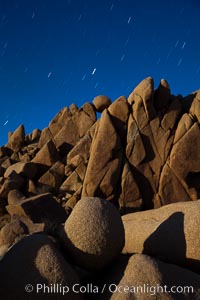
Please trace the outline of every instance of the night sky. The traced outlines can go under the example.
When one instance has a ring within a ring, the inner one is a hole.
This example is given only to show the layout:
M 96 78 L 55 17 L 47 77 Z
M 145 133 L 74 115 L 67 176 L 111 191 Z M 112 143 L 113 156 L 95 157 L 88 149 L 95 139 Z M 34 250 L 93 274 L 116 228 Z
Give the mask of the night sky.
M 34 128 L 43 129 L 62 107 L 75 103 L 80 106 L 87 101 L 91 102 L 96 95 L 103 94 L 108 96 L 113 100 L 122 95 L 128 96 L 134 87 L 145 77 L 153 76 L 156 88 L 161 78 L 165 78 L 169 83 L 173 94 L 180 94 L 184 96 L 200 88 L 200 5 L 198 0 L 170 0 L 166 1 L 130 0 L 6 0 L 0 0 L 0 141 L 0 145 L 7 143 L 7 133 L 17 128 L 19 124 L 24 124 L 28 135 Z

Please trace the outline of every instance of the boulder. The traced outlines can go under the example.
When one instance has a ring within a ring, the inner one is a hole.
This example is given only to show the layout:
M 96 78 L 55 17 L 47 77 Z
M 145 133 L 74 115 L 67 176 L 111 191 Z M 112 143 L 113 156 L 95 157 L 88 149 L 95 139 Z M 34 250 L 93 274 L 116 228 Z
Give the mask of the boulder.
M 125 215 L 122 218 L 125 230 L 125 245 L 122 253 L 144 253 L 153 256 L 171 263 L 180 264 L 178 265 L 186 267 L 196 272 L 200 272 L 200 241 L 198 237 L 200 234 L 199 230 L 200 226 L 200 200 L 196 201 L 192 201 L 175 203 L 167 205 L 157 209 L 142 212 L 138 212 Z
M 182 103 L 178 97 L 171 96 L 170 98 L 170 102 L 166 110 L 165 109 L 165 113 L 163 116 L 160 124 L 162 129 L 166 132 L 169 130 L 172 131 L 172 130 L 177 128 L 177 124 L 181 116 L 182 110 Z M 173 133 L 174 135 L 174 132 Z
M 90 149 L 92 141 L 92 139 L 89 132 L 86 135 L 80 139 L 67 155 L 67 165 L 72 165 L 75 169 L 82 161 L 87 162 L 89 158 L 90 153 Z
M 185 113 L 180 120 L 176 129 L 173 144 L 171 148 L 170 154 L 168 159 L 162 170 L 160 179 L 157 198 L 159 198 L 162 205 L 172 202 L 195 200 L 199 199 L 200 195 L 199 181 L 200 163 L 200 157 L 198 149 L 199 149 L 200 145 L 198 136 L 200 136 L 200 132 L 199 125 L 192 116 L 191 114 L 187 114 Z
M 12 246 L 13 244 L 18 242 L 19 240 L 23 238 L 29 234 L 39 232 L 43 232 L 46 228 L 46 224 L 42 223 L 33 223 L 29 217 L 25 216 L 20 216 L 14 215 L 9 222 L 6 222 L 2 227 L 0 231 L 0 245 L 8 245 Z
M 50 167 L 57 161 L 61 158 L 60 157 L 55 145 L 53 141 L 51 140 L 41 148 L 32 161 L 33 162 L 37 164 L 46 165 L 44 166 Z
M 8 157 L 4 157 L 1 163 L 1 167 L 5 169 L 6 169 L 11 166 L 14 162 L 13 160 Z
M 174 144 L 172 149 L 170 155 L 169 165 L 175 175 L 187 193 L 191 200 L 195 200 L 199 199 L 200 195 L 200 185 L 199 187 L 200 173 L 200 127 L 198 122 L 195 122 L 185 134 Z
M 131 170 L 130 164 L 125 159 L 124 164 L 121 179 L 121 191 L 119 197 L 119 202 L 120 212 L 124 214 L 124 213 L 128 213 L 136 211 L 141 210 L 143 205 L 143 200 L 132 171 Z
M 60 191 L 63 192 L 67 192 L 72 194 L 77 191 L 81 186 L 82 188 L 82 181 L 77 172 L 75 171 L 70 174 L 68 178 L 64 181 L 60 187 Z
M 155 196 L 154 203 L 155 203 L 155 207 L 158 208 L 158 207 L 172 203 L 180 202 L 185 201 L 190 201 L 191 199 L 189 195 L 186 191 L 184 187 L 178 179 L 176 175 L 175 175 L 173 171 L 168 164 L 169 163 L 166 163 L 163 168 L 161 174 L 159 184 L 158 192 Z
M 22 176 L 30 179 L 34 178 L 37 172 L 37 168 L 36 164 L 32 163 L 28 163 L 18 162 L 8 167 L 4 174 L 4 177 L 7 178 L 8 178 L 13 171 L 14 171 L 18 174 Z
M 99 198 L 91 197 L 87 197 L 81 199 L 76 205 L 65 223 L 65 233 L 62 238 L 67 251 L 74 260 L 76 264 L 87 269 L 95 270 L 101 269 L 118 256 L 124 246 L 124 230 L 120 215 L 116 208 L 109 201 Z
M 66 196 L 69 195 L 67 202 L 65 204 L 65 209 L 67 213 L 72 211 L 75 206 L 80 199 L 81 199 L 82 187 L 81 185 L 78 190 L 77 188 L 77 191 L 74 192 L 73 195 L 69 193 L 70 194 L 66 194 Z
M 70 110 L 71 115 L 74 115 L 78 110 L 78 108 L 76 104 L 72 103 L 69 108 Z
M 15 243 L 16 240 L 23 236 L 28 234 L 29 232 L 27 227 L 23 222 L 18 219 L 14 219 L 3 227 L 0 232 L 0 236 L 3 244 L 11 244 Z
M 72 289 L 73 285 L 79 283 L 79 279 L 75 272 L 68 262 L 64 258 L 59 251 L 56 245 L 49 237 L 42 234 L 33 234 L 21 240 L 11 248 L 0 262 L 0 292 L 2 299 L 27 299 L 31 297 L 30 299 L 60 299 L 58 298 L 64 294 L 53 292 L 47 292 L 47 287 L 44 291 L 45 286 L 51 287 L 52 286 L 65 287 L 65 286 L 69 287 L 69 292 L 64 295 L 69 299 L 78 299 L 82 297 L 78 294 L 73 293 Z M 34 288 L 30 295 L 27 289 L 32 287 Z M 12 289 L 10 285 L 12 282 Z
M 28 137 L 29 141 L 33 143 L 34 142 L 38 142 L 40 138 L 41 132 L 40 130 L 36 128 L 37 129 L 35 129 L 30 133 Z
M 53 139 L 53 136 L 48 127 L 46 128 L 45 128 L 42 130 L 38 144 L 38 148 L 40 149 L 41 148 L 52 139 Z
M 87 168 L 87 166 L 86 161 L 85 163 L 84 161 L 80 163 L 76 169 L 76 172 L 83 183 L 84 177 L 85 179 L 85 175 Z
M 54 137 L 54 141 L 57 148 L 61 154 L 63 156 L 67 155 L 67 154 L 79 140 L 79 136 L 78 131 L 72 119 L 70 118 L 68 118 L 65 123 L 63 127 L 58 132 Z
M 28 198 L 24 200 L 22 200 L 15 204 L 9 204 L 6 208 L 10 215 L 27 216 L 35 223 L 49 222 L 56 223 L 64 223 L 67 217 L 64 209 L 55 199 L 50 193 L 45 193 L 39 195 Z
M 128 103 L 126 98 L 123 96 L 122 96 L 117 99 L 109 106 L 108 111 L 111 117 L 112 122 L 121 139 L 123 145 L 124 144 L 126 143 L 127 125 L 129 115 L 129 111 L 130 107 Z
M 126 156 L 131 165 L 136 167 L 145 159 L 146 155 L 146 151 L 142 140 L 142 136 L 137 126 L 136 122 L 133 117 L 131 113 L 128 120 L 127 137 L 126 152 Z
M 40 183 L 49 186 L 55 189 L 59 188 L 63 180 L 65 168 L 63 164 L 59 161 L 58 161 L 37 181 Z
M 98 95 L 100 96 L 96 96 L 93 100 L 93 103 L 96 110 L 96 111 L 101 112 L 103 112 L 103 110 L 109 107 L 112 102 L 111 101 L 108 97 L 103 95 Z
M 110 200 L 116 200 L 116 196 L 118 192 L 118 187 L 120 179 L 122 162 L 123 160 L 123 151 L 121 143 L 120 138 L 111 120 L 111 118 L 107 110 L 104 110 L 94 136 L 90 150 L 90 156 L 84 181 L 83 188 L 82 197 L 101 197 Z
M 183 114 L 177 126 L 175 135 L 173 143 L 176 144 L 189 130 L 195 122 L 195 121 L 191 114 L 184 113 L 186 114 Z
M 48 127 L 53 137 L 57 134 L 68 121 L 71 117 L 71 113 L 70 113 L 68 108 L 66 107 L 64 107 L 50 122 Z
M 95 123 L 96 119 L 96 113 L 94 108 L 92 104 L 88 103 L 86 103 L 73 115 L 72 119 L 78 131 L 79 136 L 80 138 L 84 136 L 92 125 Z
M 143 112 L 144 114 L 143 116 L 137 113 L 137 116 L 136 121 L 138 120 L 137 124 L 142 124 L 146 120 L 147 123 L 149 121 L 154 117 L 155 113 L 155 109 L 153 104 L 154 88 L 154 83 L 153 78 L 149 77 L 141 81 L 129 96 L 128 99 L 129 104 L 133 105 L 134 103 L 134 108 L 136 108 L 140 113 Z M 142 103 L 143 109 L 142 111 L 137 109 L 141 106 Z M 141 120 L 139 120 L 140 118 L 141 116 Z
M 10 177 L 6 178 L 0 190 L 0 196 L 4 198 L 7 198 L 8 194 L 11 190 L 16 189 L 20 190 L 23 186 L 25 181 L 25 179 L 14 171 L 8 176 Z
M 25 140 L 25 130 L 23 125 L 20 125 L 9 137 L 8 142 L 6 146 L 16 152 L 17 152 L 23 147 Z
M 138 254 L 132 256 L 128 261 L 128 263 L 124 270 L 116 270 L 122 273 L 122 279 L 116 284 L 112 281 L 109 285 L 110 289 L 113 293 L 110 299 L 129 299 L 148 300 L 152 299 L 163 300 L 192 299 L 196 300 L 200 298 L 200 288 L 199 284 L 200 280 L 200 275 L 172 264 L 165 263 L 146 255 Z

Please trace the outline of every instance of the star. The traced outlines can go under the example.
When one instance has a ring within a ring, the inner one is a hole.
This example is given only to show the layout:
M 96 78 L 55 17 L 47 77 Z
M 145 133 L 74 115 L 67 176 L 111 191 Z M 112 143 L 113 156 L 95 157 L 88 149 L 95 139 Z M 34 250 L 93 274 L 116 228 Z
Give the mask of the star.
M 96 68 L 94 68 L 92 72 L 92 75 L 94 75 L 96 71 Z
M 129 17 L 128 21 L 128 25 L 131 21 L 132 17 Z
M 8 120 L 6 120 L 6 122 L 2 125 L 5 126 L 6 126 L 8 122 Z

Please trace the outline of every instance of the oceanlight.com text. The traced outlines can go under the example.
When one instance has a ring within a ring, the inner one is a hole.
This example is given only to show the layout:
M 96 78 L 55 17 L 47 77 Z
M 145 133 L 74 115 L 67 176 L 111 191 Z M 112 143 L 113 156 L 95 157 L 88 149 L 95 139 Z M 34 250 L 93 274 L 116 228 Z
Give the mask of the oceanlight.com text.
M 191 286 L 172 286 L 168 287 L 167 285 L 162 285 L 164 286 L 158 285 L 153 286 L 146 284 L 135 286 L 122 285 L 110 284 L 105 284 L 101 287 L 94 285 L 91 283 L 86 285 L 82 285 L 77 283 L 70 287 L 66 285 L 58 284 L 52 284 L 48 285 L 44 284 L 39 284 L 39 283 L 34 286 L 31 284 L 27 284 L 25 287 L 25 291 L 28 293 L 36 292 L 38 294 L 58 294 L 65 295 L 71 292 L 78 294 L 83 294 L 87 293 L 94 294 L 103 293 L 108 290 L 110 293 L 133 294 L 146 294 L 155 295 L 159 293 L 176 294 L 190 294 L 194 293 L 194 288 Z

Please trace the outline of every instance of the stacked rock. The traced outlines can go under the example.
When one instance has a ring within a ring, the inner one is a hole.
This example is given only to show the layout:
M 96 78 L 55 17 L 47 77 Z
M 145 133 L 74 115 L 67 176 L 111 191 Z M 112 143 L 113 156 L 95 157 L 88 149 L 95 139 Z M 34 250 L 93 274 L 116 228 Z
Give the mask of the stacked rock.
M 98 298 L 141 299 L 151 299 L 153 292 L 149 289 L 135 292 L 133 286 L 146 284 L 146 287 L 167 286 L 167 290 L 156 291 L 156 299 L 186 299 L 200 299 L 200 293 L 199 211 L 200 185 L 200 90 L 185 97 L 172 95 L 167 80 L 161 80 L 159 87 L 155 90 L 153 79 L 149 77 L 141 82 L 127 98 L 123 96 L 112 102 L 107 96 L 100 95 L 94 98 L 93 103 L 86 103 L 80 109 L 74 104 L 61 110 L 44 130 L 35 129 L 31 134 L 26 135 L 24 126 L 20 125 L 13 133 L 9 133 L 8 143 L 0 149 L 0 294 L 5 299 L 42 299 L 47 296 L 58 300 L 64 285 L 67 299 L 83 298 L 82 292 L 74 290 L 74 286 L 95 285 L 94 289 L 86 289 L 86 297 L 92 297 L 96 288 Z M 62 288 L 57 294 L 52 290 L 44 295 L 43 286 Z M 174 286 L 184 286 L 191 286 L 194 290 L 171 291 Z M 22 287 L 31 284 L 34 290 L 30 296 Z M 9 289 L 10 282 L 14 282 L 13 289 Z M 97 112 L 102 115 L 97 119 Z
M 121 217 L 115 206 L 107 200 L 95 197 L 87 197 L 80 200 L 64 224 L 58 226 L 56 232 L 48 232 L 44 230 L 37 233 L 28 233 L 26 223 L 18 220 L 12 222 L 9 229 L 7 224 L 1 231 L 1 237 L 6 241 L 7 249 L 1 247 L 0 252 L 2 256 L 0 264 L 0 291 L 3 299 L 27 299 L 60 299 L 61 295 L 68 299 L 90 299 L 94 297 L 98 299 L 150 299 L 154 296 L 158 299 L 200 299 L 200 281 L 199 212 L 200 201 L 171 204 L 161 208 L 144 212 L 131 213 Z M 9 244 L 15 244 L 9 248 Z
M 45 299 L 49 297 L 52 299 L 60 299 L 60 294 L 66 293 L 67 299 L 81 299 L 82 295 L 75 290 L 80 285 L 80 281 L 76 268 L 76 265 L 86 270 L 96 271 L 106 267 L 114 260 L 116 260 L 124 246 L 124 227 L 119 213 L 115 206 L 110 202 L 100 198 L 83 198 L 76 206 L 72 213 L 66 221 L 62 232 L 60 229 L 59 239 L 48 235 L 47 231 L 40 232 L 38 227 L 38 233 L 28 234 L 28 229 L 24 221 L 14 220 L 9 227 L 7 225 L 3 227 L 0 233 L 1 238 L 8 247 L 2 250 L 0 266 L 0 291 L 3 299 L 25 299 L 31 291 L 31 299 Z M 62 244 L 64 248 L 62 252 L 60 248 Z M 14 243 L 12 247 L 9 246 Z
M 71 210 L 82 197 L 100 197 L 113 202 L 124 213 L 156 208 L 173 202 L 197 200 L 200 194 L 199 184 L 200 160 L 200 131 L 199 127 L 200 115 L 200 92 L 198 91 L 185 98 L 171 95 L 168 83 L 162 79 L 158 88 L 154 90 L 154 83 L 152 78 L 148 77 L 141 82 L 127 98 L 123 96 L 112 102 L 107 96 L 100 95 L 94 98 L 93 103 L 86 103 L 79 109 L 74 103 L 68 108 L 64 107 L 42 131 L 36 129 L 30 134 L 26 136 L 24 126 L 20 125 L 13 133 L 9 133 L 8 144 L 0 148 L 0 214 L 5 215 L 8 196 L 10 191 L 15 190 L 22 192 L 22 198 L 27 198 L 49 192 L 64 206 L 67 212 Z M 96 112 L 101 112 L 101 117 L 97 120 Z

